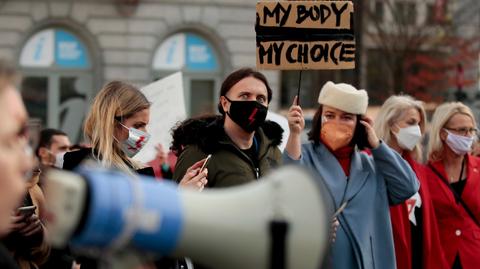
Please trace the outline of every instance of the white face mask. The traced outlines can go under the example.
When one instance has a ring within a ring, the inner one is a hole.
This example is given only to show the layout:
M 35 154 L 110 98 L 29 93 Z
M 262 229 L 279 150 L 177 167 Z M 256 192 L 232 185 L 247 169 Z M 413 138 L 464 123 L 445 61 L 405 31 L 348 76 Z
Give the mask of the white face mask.
M 452 151 L 458 155 L 464 155 L 470 152 L 471 150 L 474 139 L 474 137 L 467 137 L 459 135 L 454 134 L 445 129 L 443 129 L 447 132 L 448 136 L 447 134 L 446 144 L 449 146 Z
M 61 168 L 63 168 L 64 158 L 64 154 L 65 156 L 66 152 L 60 152 L 55 155 L 55 162 L 53 166 L 57 168 L 63 169 Z
M 418 124 L 416 125 L 415 125 L 403 128 L 399 128 L 399 132 L 398 133 L 394 133 L 397 139 L 398 144 L 402 149 L 412 151 L 419 141 L 422 135 L 421 130 Z
M 127 139 L 126 140 L 121 142 L 121 147 L 125 154 L 130 158 L 137 154 L 144 146 L 148 141 L 150 137 L 150 134 L 134 128 L 132 127 L 129 128 L 122 124 L 121 124 L 124 128 L 128 129 L 129 133 L 129 135 Z

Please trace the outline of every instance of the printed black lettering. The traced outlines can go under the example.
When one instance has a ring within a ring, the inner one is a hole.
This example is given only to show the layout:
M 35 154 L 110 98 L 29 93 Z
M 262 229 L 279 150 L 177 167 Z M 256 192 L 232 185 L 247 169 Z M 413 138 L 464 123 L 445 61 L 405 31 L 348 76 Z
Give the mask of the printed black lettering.
M 273 44 L 273 48 L 275 56 L 275 65 L 277 65 L 277 66 L 281 64 L 281 60 L 282 52 L 284 46 L 284 42 L 280 43 L 282 44 L 275 43 Z
M 270 64 L 272 63 L 272 59 L 273 51 L 272 45 L 269 46 L 268 49 L 265 50 L 264 46 L 261 44 L 260 43 L 258 51 L 258 55 L 260 63 L 261 64 L 265 64 L 264 57 L 267 56 L 267 63 Z
M 355 46 L 352 44 L 343 44 L 343 45 L 340 51 L 340 57 L 339 57 L 341 62 L 353 62 L 355 58 Z
M 337 27 L 340 26 L 341 22 L 341 18 L 342 14 L 347 8 L 348 7 L 348 3 L 344 4 L 340 9 L 337 9 L 337 7 L 335 3 L 332 3 L 331 7 L 336 16 L 336 25 Z
M 337 50 L 342 44 L 342 42 L 336 42 L 332 47 L 330 51 L 330 58 L 334 64 L 338 65 L 338 58 L 336 57 L 335 53 Z
M 282 4 L 278 3 L 272 11 L 269 10 L 267 6 L 264 6 L 263 11 L 263 24 L 266 24 L 268 18 L 270 18 L 274 17 L 275 19 L 276 24 L 280 24 L 278 25 L 281 26 L 285 25 L 285 24 L 288 19 L 292 6 L 289 4 L 287 8 L 284 8 Z
M 320 11 L 319 7 L 315 5 L 316 6 L 312 6 L 311 16 L 312 20 L 316 21 L 319 20 L 320 16 Z
M 311 6 L 307 9 L 304 5 L 298 5 L 297 8 L 297 18 L 296 23 L 299 24 L 300 24 L 308 18 L 309 18 L 313 21 L 317 21 L 320 17 L 320 10 L 318 6 L 314 5 L 315 6 Z
M 296 44 L 292 44 L 289 46 L 288 47 L 286 51 L 286 58 L 289 63 L 296 63 L 296 61 L 293 57 L 292 52 L 297 46 Z
M 257 4 L 257 19 L 255 27 L 257 47 L 257 64 L 259 68 L 288 69 L 347 69 L 354 68 L 356 53 L 354 31 L 352 24 L 352 3 L 348 1 L 340 2 L 313 1 L 311 2 L 292 2 L 288 3 L 282 2 Z M 346 24 L 345 29 L 342 24 Z M 350 28 L 347 27 L 350 22 Z
M 331 13 L 331 12 L 330 8 L 326 5 L 320 5 L 320 22 L 321 24 L 325 23 L 326 20 L 330 17 Z
M 309 48 L 308 44 L 300 44 L 298 48 L 298 52 L 297 56 L 298 62 L 302 62 L 302 63 L 306 64 L 308 63 L 309 55 L 308 51 L 309 52 L 308 48 Z
M 298 5 L 297 8 L 297 18 L 296 22 L 297 24 L 301 24 L 308 16 L 307 10 L 305 6 L 303 5 Z
M 318 62 L 322 61 L 322 57 L 324 62 L 328 62 L 328 44 L 320 45 L 322 44 L 317 44 L 312 47 L 310 52 L 310 56 L 313 62 Z

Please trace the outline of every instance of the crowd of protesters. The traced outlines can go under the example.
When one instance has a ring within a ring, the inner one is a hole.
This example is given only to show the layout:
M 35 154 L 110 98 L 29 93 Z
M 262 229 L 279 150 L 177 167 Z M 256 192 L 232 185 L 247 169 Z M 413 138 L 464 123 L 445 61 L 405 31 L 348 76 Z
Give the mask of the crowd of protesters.
M 205 188 L 227 188 L 260 180 L 274 168 L 291 162 L 315 170 L 326 187 L 335 207 L 330 251 L 323 266 L 329 268 L 469 269 L 480 267 L 480 160 L 471 153 L 478 137 L 476 120 L 470 108 L 459 102 L 444 103 L 437 107 L 428 125 L 423 102 L 406 95 L 392 96 L 385 101 L 375 119 L 367 117 L 368 93 L 349 84 L 328 82 L 321 86 L 316 112 L 307 142 L 302 144 L 301 135 L 305 128 L 304 113 L 295 96 L 287 115 L 290 132 L 284 153 L 279 150 L 283 131 L 279 124 L 265 120 L 273 92 L 264 74 L 250 68 L 242 68 L 228 75 L 221 86 L 218 107 L 219 115 L 204 115 L 187 119 L 172 128 L 172 143 L 169 156 L 162 145 L 157 145 L 157 157 L 148 164 L 139 163 L 132 158 L 147 142 L 150 136 L 147 131 L 150 118 L 150 101 L 134 86 L 121 81 L 110 82 L 101 89 L 94 99 L 83 126 L 87 146 L 73 147 L 65 133 L 54 129 L 44 129 L 34 152 L 28 145 L 27 121 L 28 116 L 16 85 L 17 74 L 9 65 L 0 60 L 0 168 L 0 233 L 2 237 L 0 248 L 0 268 L 97 268 L 97 261 L 80 257 L 68 249 L 51 249 L 48 243 L 44 199 L 41 187 L 45 171 L 52 167 L 73 170 L 86 159 L 94 160 L 104 167 L 120 170 L 131 175 L 140 174 L 175 180 L 180 187 L 201 191 Z M 184 260 L 162 259 L 142 266 L 142 268 L 182 268 Z M 421 142 L 428 132 L 428 144 L 424 150 Z M 204 170 L 200 168 L 207 158 L 211 157 Z

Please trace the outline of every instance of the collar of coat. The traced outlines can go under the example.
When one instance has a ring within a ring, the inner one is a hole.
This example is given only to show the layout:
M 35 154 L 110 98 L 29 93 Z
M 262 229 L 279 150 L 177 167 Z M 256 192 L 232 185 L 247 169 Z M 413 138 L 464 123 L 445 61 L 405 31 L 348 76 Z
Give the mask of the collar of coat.
M 182 148 L 188 145 L 198 145 L 203 152 L 214 152 L 220 148 L 222 144 L 228 144 L 232 143 L 226 134 L 223 126 L 225 117 L 217 115 L 212 115 L 188 119 L 177 125 L 172 131 L 173 142 L 172 143 L 172 150 L 178 155 L 180 154 Z M 266 120 L 259 129 L 255 132 L 255 136 L 263 142 L 262 144 L 266 146 L 270 145 L 277 146 L 281 144 L 282 140 L 283 129 L 276 123 L 272 121 Z

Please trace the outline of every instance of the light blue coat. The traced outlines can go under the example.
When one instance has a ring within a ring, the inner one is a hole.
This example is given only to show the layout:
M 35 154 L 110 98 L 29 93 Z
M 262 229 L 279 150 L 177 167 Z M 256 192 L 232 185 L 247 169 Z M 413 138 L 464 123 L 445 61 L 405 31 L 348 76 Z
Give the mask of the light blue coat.
M 419 190 L 419 183 L 413 171 L 406 161 L 397 153 L 382 142 L 379 147 L 371 151 L 372 156 L 356 151 L 352 154 L 349 180 L 348 180 L 340 164 L 332 153 L 321 143 L 317 145 L 310 143 L 302 145 L 302 154 L 299 161 L 291 160 L 285 151 L 284 156 L 285 162 L 303 164 L 319 173 L 330 193 L 336 209 L 340 207 L 343 201 L 347 201 L 347 205 L 343 211 L 338 217 L 340 224 L 336 236 L 336 240 L 331 249 L 331 256 L 327 257 L 332 268 L 345 269 L 365 268 L 390 269 L 396 268 L 394 249 L 389 210 L 389 204 L 398 204 L 409 198 Z

